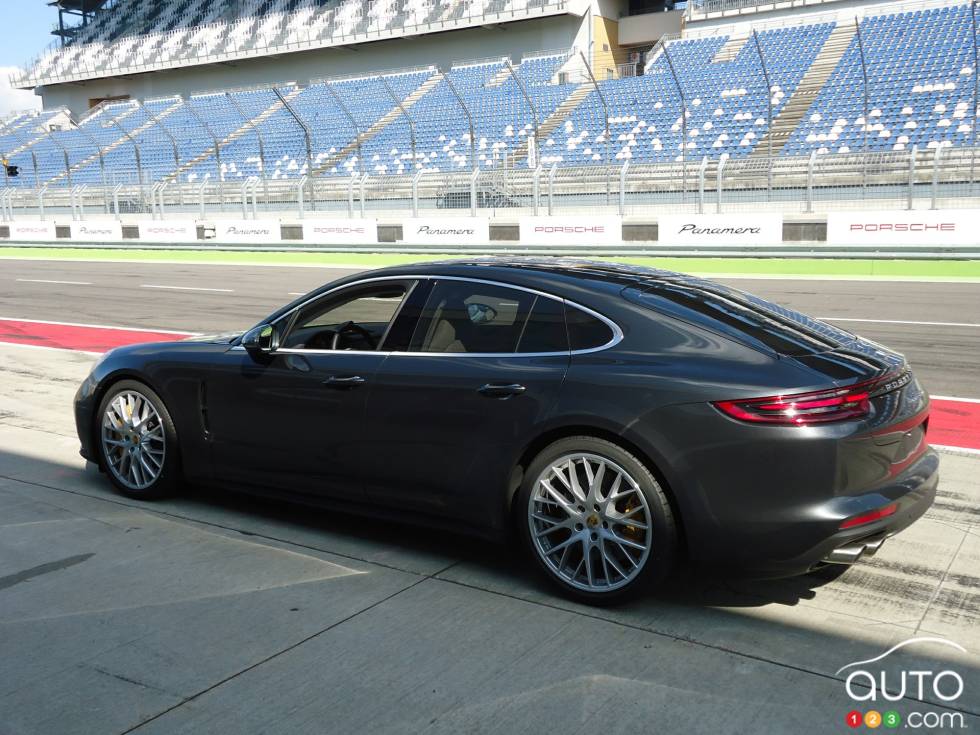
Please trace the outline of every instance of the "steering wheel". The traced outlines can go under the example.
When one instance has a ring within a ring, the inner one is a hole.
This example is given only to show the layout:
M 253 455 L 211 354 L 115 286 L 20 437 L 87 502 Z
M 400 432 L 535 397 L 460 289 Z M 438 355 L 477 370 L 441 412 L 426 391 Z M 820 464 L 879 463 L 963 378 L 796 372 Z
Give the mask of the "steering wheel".
M 331 340 L 331 350 L 337 350 L 341 336 L 345 333 L 354 332 L 360 334 L 367 342 L 369 346 L 374 350 L 377 346 L 377 341 L 372 333 L 368 330 L 352 321 L 348 321 L 333 330 L 333 336 Z

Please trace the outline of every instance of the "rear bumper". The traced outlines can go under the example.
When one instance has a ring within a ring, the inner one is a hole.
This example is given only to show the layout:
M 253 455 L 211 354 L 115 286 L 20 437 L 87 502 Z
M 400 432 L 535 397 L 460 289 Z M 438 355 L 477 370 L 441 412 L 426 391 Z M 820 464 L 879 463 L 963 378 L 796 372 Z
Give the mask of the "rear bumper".
M 734 558 L 702 557 L 701 561 L 709 562 L 716 566 L 737 567 L 740 573 L 758 577 L 781 577 L 802 574 L 829 563 L 853 563 L 876 552 L 883 542 L 906 528 L 925 514 L 935 499 L 939 476 L 939 455 L 928 447 L 916 461 L 888 483 L 857 495 L 836 496 L 816 505 L 786 509 L 795 518 L 778 529 L 752 528 L 751 539 L 743 537 L 743 543 L 733 545 L 744 550 Z M 842 520 L 871 511 L 893 503 L 899 504 L 894 514 L 880 520 L 844 530 L 839 529 Z
M 930 448 L 919 463 L 919 470 L 932 469 L 919 483 L 897 498 L 888 502 L 898 501 L 898 511 L 887 518 L 834 534 L 816 547 L 806 552 L 801 561 L 810 563 L 807 569 L 825 563 L 851 564 L 877 552 L 886 539 L 900 532 L 924 515 L 934 501 L 938 484 L 938 455 Z

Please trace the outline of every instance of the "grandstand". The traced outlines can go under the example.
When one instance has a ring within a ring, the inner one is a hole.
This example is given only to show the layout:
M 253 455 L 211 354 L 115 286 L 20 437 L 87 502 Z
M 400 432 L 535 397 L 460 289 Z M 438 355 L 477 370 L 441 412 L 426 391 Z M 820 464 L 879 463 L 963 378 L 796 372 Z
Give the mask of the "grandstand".
M 816 3 L 700 0 L 687 6 L 685 31 L 627 48 L 617 45 L 608 20 L 586 17 L 598 7 L 545 0 L 402 0 L 382 4 L 363 0 L 180 0 L 120 0 L 108 3 L 66 43 L 50 49 L 14 80 L 52 94 L 80 79 L 213 65 L 216 61 L 425 33 L 434 58 L 441 40 L 497 17 L 519 25 L 553 14 L 573 17 L 570 45 L 560 51 L 525 51 L 486 58 L 243 88 L 230 83 L 212 91 L 103 101 L 77 115 L 64 106 L 0 120 L 0 150 L 7 165 L 6 186 L 15 191 L 99 190 L 108 209 L 108 190 L 136 187 L 132 200 L 145 200 L 142 189 L 165 185 L 180 202 L 198 190 L 210 197 L 235 198 L 245 182 L 262 181 L 265 204 L 300 196 L 299 182 L 352 209 L 354 180 L 378 191 L 382 180 L 397 200 L 424 175 L 443 196 L 467 176 L 481 179 L 481 199 L 522 207 L 543 170 L 552 184 L 578 179 L 576 196 L 609 195 L 611 175 L 625 196 L 628 176 L 643 176 L 630 190 L 637 202 L 673 201 L 653 196 L 670 188 L 700 193 L 702 207 L 706 180 L 739 177 L 741 189 L 765 188 L 765 200 L 798 198 L 819 171 L 835 171 L 837 186 L 880 184 L 878 195 L 902 181 L 926 183 L 945 149 L 944 183 L 974 185 L 978 87 L 976 4 L 953 0 L 922 0 L 912 3 Z
M 157 0 L 120 0 L 105 4 L 96 19 L 85 26 L 68 45 L 54 45 L 31 63 L 25 73 L 14 80 L 21 87 L 98 78 L 113 74 L 145 72 L 328 47 L 493 23 L 565 13 L 568 0 L 408 0 L 381 2 L 366 0 L 191 0 L 163 3 Z

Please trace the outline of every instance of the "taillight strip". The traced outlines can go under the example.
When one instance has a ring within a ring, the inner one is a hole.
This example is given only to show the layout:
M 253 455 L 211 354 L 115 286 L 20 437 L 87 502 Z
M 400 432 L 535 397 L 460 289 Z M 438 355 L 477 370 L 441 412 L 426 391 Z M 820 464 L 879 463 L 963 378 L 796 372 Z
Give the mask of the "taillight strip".
M 739 420 L 751 423 L 804 426 L 809 424 L 826 423 L 864 417 L 870 413 L 870 398 L 903 386 L 911 380 L 911 373 L 906 369 L 881 377 L 844 387 L 790 394 L 742 399 L 715 401 L 713 405 L 727 415 Z

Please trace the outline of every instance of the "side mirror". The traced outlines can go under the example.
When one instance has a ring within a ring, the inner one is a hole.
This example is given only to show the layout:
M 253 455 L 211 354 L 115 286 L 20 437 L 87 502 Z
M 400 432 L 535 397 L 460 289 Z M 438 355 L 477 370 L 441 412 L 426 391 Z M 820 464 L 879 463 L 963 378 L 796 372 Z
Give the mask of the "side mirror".
M 276 351 L 279 346 L 278 332 L 271 324 L 265 324 L 256 327 L 250 330 L 243 336 L 241 344 L 253 356 L 261 354 L 267 355 Z

